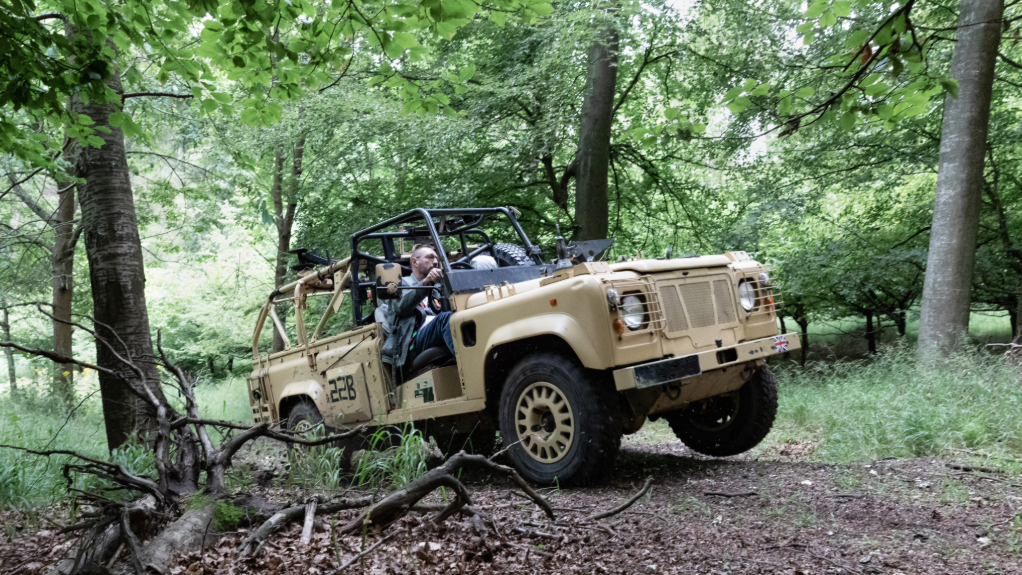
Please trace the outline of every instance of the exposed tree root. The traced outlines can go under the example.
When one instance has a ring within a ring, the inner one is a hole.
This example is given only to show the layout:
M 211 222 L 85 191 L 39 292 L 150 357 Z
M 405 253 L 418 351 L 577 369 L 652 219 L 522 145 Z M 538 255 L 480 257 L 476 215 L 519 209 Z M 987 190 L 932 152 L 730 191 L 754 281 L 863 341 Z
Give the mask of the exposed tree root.
M 252 532 L 239 548 L 237 557 L 244 558 L 254 556 L 271 535 L 292 523 L 304 519 L 306 510 L 305 504 L 291 507 L 279 511 L 257 529 Z M 317 506 L 317 512 L 321 515 L 328 515 L 344 510 L 362 508 L 371 505 L 374 501 L 372 497 L 345 499 Z
M 532 489 L 512 468 L 497 464 L 481 455 L 469 455 L 463 451 L 448 459 L 443 465 L 432 470 L 370 507 L 342 528 L 340 532 L 348 534 L 358 532 L 367 527 L 382 530 L 404 516 L 423 498 L 438 488 L 443 487 L 451 489 L 454 493 L 453 501 L 431 518 L 434 523 L 440 523 L 472 503 L 470 493 L 456 477 L 457 472 L 463 467 L 469 465 L 479 466 L 510 478 L 526 493 L 529 498 L 542 508 L 552 522 L 555 518 L 553 508 L 546 500 Z

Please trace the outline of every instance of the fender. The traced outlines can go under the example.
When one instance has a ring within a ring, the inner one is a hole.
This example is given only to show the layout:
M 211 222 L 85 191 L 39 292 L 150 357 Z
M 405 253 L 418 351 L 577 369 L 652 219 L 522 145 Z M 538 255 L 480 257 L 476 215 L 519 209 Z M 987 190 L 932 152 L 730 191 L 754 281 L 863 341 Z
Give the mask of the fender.
M 602 346 L 608 348 L 601 353 L 600 348 L 587 331 L 570 315 L 559 313 L 552 313 L 524 318 L 502 326 L 490 335 L 485 348 L 487 355 L 495 346 L 540 335 L 554 335 L 565 341 L 572 349 L 585 367 L 595 369 L 605 369 L 613 366 L 613 354 L 609 345 Z
M 325 399 L 326 397 L 321 384 L 314 380 L 304 380 L 302 381 L 292 382 L 286 385 L 277 401 L 277 405 L 278 413 L 283 413 L 281 407 L 286 398 L 296 396 L 308 396 L 314 403 L 321 414 L 325 414 L 326 403 Z

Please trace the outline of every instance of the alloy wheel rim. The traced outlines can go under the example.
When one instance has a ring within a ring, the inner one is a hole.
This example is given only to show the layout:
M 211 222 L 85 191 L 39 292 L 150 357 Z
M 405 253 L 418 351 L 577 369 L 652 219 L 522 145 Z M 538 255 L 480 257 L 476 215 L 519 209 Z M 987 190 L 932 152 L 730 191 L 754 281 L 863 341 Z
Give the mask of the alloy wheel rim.
M 566 456 L 572 445 L 575 433 L 573 412 L 568 401 L 557 387 L 547 382 L 537 382 L 530 385 L 522 392 L 517 401 L 515 426 L 519 440 L 524 450 L 534 459 L 545 464 L 555 463 Z

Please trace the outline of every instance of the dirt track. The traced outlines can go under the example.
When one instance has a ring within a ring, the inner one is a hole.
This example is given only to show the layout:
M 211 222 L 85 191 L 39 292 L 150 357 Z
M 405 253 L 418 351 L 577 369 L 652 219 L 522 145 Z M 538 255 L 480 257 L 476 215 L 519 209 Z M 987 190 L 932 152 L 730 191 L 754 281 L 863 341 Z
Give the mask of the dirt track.
M 424 527 L 421 517 L 404 519 L 395 530 L 400 533 L 366 558 L 364 570 L 356 563 L 344 573 L 607 573 L 788 574 L 792 575 L 855 574 L 937 574 L 1022 573 L 1022 521 L 1009 520 L 1022 510 L 1022 479 L 1003 474 L 951 469 L 943 461 L 924 459 L 879 461 L 868 465 L 838 466 L 793 461 L 738 458 L 719 460 L 696 457 L 676 441 L 659 444 L 625 444 L 614 481 L 599 488 L 551 490 L 547 495 L 558 511 L 558 525 L 548 525 L 543 514 L 509 491 L 502 481 L 479 475 L 466 477 L 478 506 L 489 507 L 504 540 L 492 532 L 480 539 L 478 524 L 455 518 L 436 529 Z M 233 549 L 244 534 L 230 535 L 200 556 L 182 557 L 174 573 L 266 573 L 327 574 L 338 566 L 327 521 L 315 533 L 311 549 L 298 548 L 299 525 L 280 535 L 254 560 L 242 563 L 233 558 Z M 0 546 L 3 572 L 33 573 L 25 567 L 26 553 L 49 551 L 62 539 L 23 535 Z M 581 525 L 577 519 L 618 505 L 636 492 L 648 476 L 653 478 L 653 490 L 628 511 L 596 524 Z M 347 540 L 338 551 L 343 562 L 355 554 L 363 542 Z M 370 533 L 365 541 L 366 548 L 380 538 Z

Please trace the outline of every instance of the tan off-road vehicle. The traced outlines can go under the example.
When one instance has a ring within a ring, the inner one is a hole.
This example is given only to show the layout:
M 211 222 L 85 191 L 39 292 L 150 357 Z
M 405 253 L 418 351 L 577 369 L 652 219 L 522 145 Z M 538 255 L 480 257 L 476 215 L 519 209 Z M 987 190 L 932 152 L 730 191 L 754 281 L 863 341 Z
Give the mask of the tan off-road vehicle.
M 254 419 L 295 429 L 321 422 L 329 428 L 414 424 L 442 438 L 441 447 L 493 449 L 497 431 L 519 473 L 536 483 L 586 483 L 607 474 L 616 459 L 622 434 L 636 433 L 647 420 L 666 419 L 677 436 L 694 451 L 714 456 L 734 455 L 754 447 L 768 434 L 777 408 L 776 384 L 765 359 L 801 346 L 796 333 L 778 334 L 776 316 L 780 301 L 765 267 L 741 252 L 695 257 L 593 261 L 612 244 L 609 240 L 566 244 L 558 237 L 557 258 L 546 264 L 518 223 L 511 208 L 470 209 L 414 210 L 352 235 L 351 257 L 300 273 L 300 279 L 274 291 L 257 318 L 253 342 L 254 368 L 248 382 Z M 419 289 L 435 311 L 448 310 L 456 354 L 452 357 L 446 347 L 423 350 L 408 365 L 392 366 L 381 361 L 384 332 L 374 313 L 376 306 L 408 289 Z M 412 244 L 426 241 L 438 248 L 443 285 L 404 287 Z M 268 317 L 286 344 L 282 352 L 260 351 L 260 336 Z M 351 310 L 351 329 L 339 334 L 323 333 L 342 306 Z M 286 326 L 274 309 L 284 301 L 294 304 Z M 329 297 L 328 305 L 310 305 L 317 294 Z M 310 310 L 325 309 L 315 324 Z

